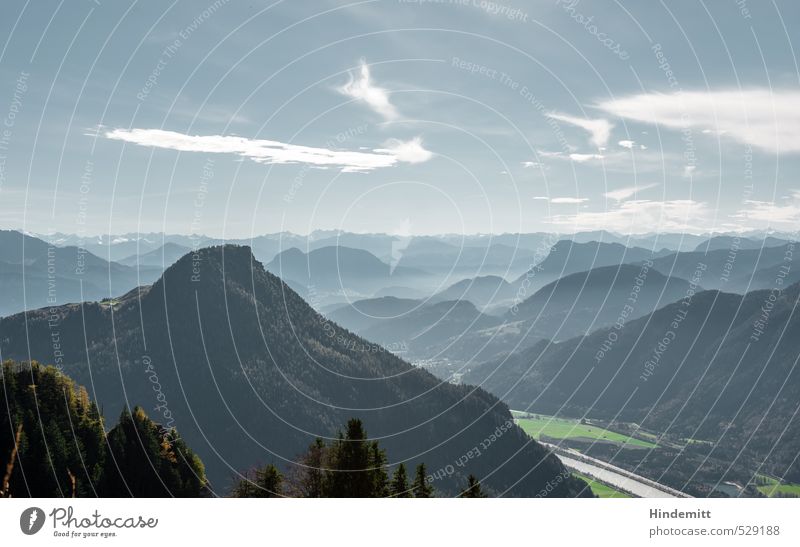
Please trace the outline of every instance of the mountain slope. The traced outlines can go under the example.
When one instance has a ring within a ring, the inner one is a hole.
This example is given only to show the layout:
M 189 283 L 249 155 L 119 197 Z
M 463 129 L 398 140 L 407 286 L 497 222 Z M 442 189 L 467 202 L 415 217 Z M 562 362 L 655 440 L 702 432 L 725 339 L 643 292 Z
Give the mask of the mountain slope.
M 712 456 L 748 460 L 756 470 L 766 457 L 766 470 L 798 481 L 800 473 L 796 455 L 800 449 L 800 424 L 796 418 L 800 391 L 800 369 L 798 365 L 800 330 L 800 285 L 794 285 L 783 291 L 757 291 L 744 295 L 704 291 L 616 329 L 603 329 L 590 335 L 555 344 L 543 341 L 528 349 L 477 367 L 465 376 L 465 381 L 480 384 L 516 408 L 634 422 L 651 430 L 671 433 L 680 438 L 704 439 L 710 443 Z
M 544 287 L 510 311 L 506 316 L 507 320 L 536 319 L 539 324 L 538 329 L 546 337 L 569 338 L 595 328 L 613 323 L 622 315 L 624 320 L 638 317 L 684 297 L 689 287 L 689 281 L 668 277 L 651 268 L 648 263 L 640 265 L 625 264 L 595 268 L 588 271 L 568 275 Z
M 356 333 L 364 329 L 409 313 L 425 304 L 422 300 L 399 298 L 388 296 L 384 297 L 361 300 L 340 307 L 326 314 L 329 319 L 342 326 Z
M 513 286 L 502 277 L 490 275 L 461 280 L 435 295 L 430 300 L 436 302 L 450 300 L 466 300 L 481 308 L 501 303 L 513 298 L 516 292 Z
M 521 350 L 543 339 L 564 340 L 616 324 L 623 324 L 682 298 L 690 288 L 690 283 L 682 279 L 667 277 L 651 268 L 648 264 L 608 266 L 568 275 L 541 288 L 530 297 L 507 312 L 502 323 L 482 330 L 475 330 L 456 340 L 449 340 L 442 353 L 450 359 L 475 363 L 491 359 L 500 354 Z
M 376 322 L 358 333 L 366 339 L 381 344 L 393 351 L 402 350 L 413 358 L 424 359 L 441 356 L 442 351 L 446 353 L 449 341 L 467 337 L 473 332 L 496 326 L 502 322 L 500 318 L 483 314 L 470 302 L 461 300 L 440 302 L 417 307 L 395 318 Z
M 553 495 L 575 495 L 582 483 L 557 479 L 564 470 L 559 461 L 513 425 L 506 406 L 484 391 L 444 383 L 388 353 L 363 349 L 367 343 L 323 318 L 286 285 L 256 262 L 249 248 L 224 245 L 181 258 L 151 287 L 133 291 L 111 306 L 89 303 L 29 314 L 0 320 L 0 349 L 4 357 L 27 359 L 29 346 L 33 357 L 43 362 L 54 362 L 53 330 L 59 331 L 60 364 L 73 378 L 92 387 L 93 395 L 105 412 L 114 415 L 124 402 L 143 405 L 156 420 L 168 413 L 175 426 L 203 460 L 213 488 L 222 493 L 238 473 L 260 462 L 275 462 L 285 467 L 318 436 L 329 437 L 350 417 L 358 417 L 396 460 L 389 463 L 424 461 L 431 472 L 453 468 L 455 461 L 495 434 L 478 456 L 434 484 L 438 491 L 453 493 L 471 472 L 496 494 L 532 496 L 553 480 L 557 486 Z

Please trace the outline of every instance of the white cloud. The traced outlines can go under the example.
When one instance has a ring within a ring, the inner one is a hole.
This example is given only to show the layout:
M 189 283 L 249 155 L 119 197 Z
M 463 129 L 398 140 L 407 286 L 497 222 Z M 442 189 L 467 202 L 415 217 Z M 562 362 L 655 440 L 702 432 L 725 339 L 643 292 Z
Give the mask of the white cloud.
M 520 164 L 525 168 L 529 168 L 540 167 L 543 165 L 539 162 L 531 161 L 524 161 Z
M 389 167 L 399 162 L 417 163 L 430 159 L 432 153 L 423 149 L 419 139 L 405 142 L 394 139 L 389 147 L 368 152 L 362 152 L 310 147 L 261 139 L 252 139 L 236 136 L 210 135 L 205 136 L 191 135 L 156 129 L 114 129 L 104 133 L 107 139 L 123 141 L 143 146 L 148 146 L 186 152 L 223 153 L 234 154 L 263 164 L 284 164 L 303 163 L 323 168 L 330 167 L 340 168 L 345 172 L 367 172 L 378 168 Z
M 637 144 L 636 141 L 630 140 L 618 140 L 618 145 L 624 148 L 629 149 L 633 149 L 637 148 L 642 150 L 646 150 L 647 148 L 645 145 Z
M 747 223 L 747 229 L 765 228 L 796 230 L 800 222 L 800 190 L 793 190 L 783 199 L 783 203 L 779 203 L 751 200 L 745 202 L 746 207 L 741 209 L 731 216 Z
M 637 121 L 656 124 L 675 129 L 696 128 L 702 133 L 725 136 L 769 152 L 800 152 L 800 95 L 800 91 L 777 91 L 764 88 L 755 88 L 747 90 L 681 92 L 668 94 L 646 93 L 601 102 L 596 106 L 612 115 Z
M 628 234 L 659 232 L 664 231 L 701 233 L 706 230 L 709 222 L 709 209 L 705 203 L 689 200 L 654 201 L 646 200 L 632 200 L 623 202 L 618 206 L 608 210 L 595 212 L 583 211 L 568 215 L 556 215 L 547 219 L 548 223 L 562 227 L 566 230 L 587 231 L 603 229 Z
M 389 99 L 389 94 L 387 90 L 375 85 L 372 80 L 369 67 L 362 59 L 360 67 L 360 75 L 356 78 L 351 72 L 349 82 L 337 89 L 339 92 L 354 99 L 364 102 L 374 111 L 381 115 L 387 120 L 394 120 L 398 118 L 399 114 L 394 106 Z
M 623 201 L 635 196 L 639 192 L 659 186 L 655 183 L 647 184 L 648 185 L 627 187 L 611 191 L 605 193 L 604 196 L 615 201 Z
M 533 198 L 534 200 L 538 200 L 549 201 L 550 198 L 546 196 L 534 196 Z
M 571 153 L 568 157 L 573 161 L 580 163 L 584 163 L 593 160 L 602 160 L 605 156 L 601 154 L 593 154 L 575 153 Z
M 697 167 L 694 165 L 685 165 L 684 168 L 683 173 L 683 177 L 686 178 L 691 178 L 694 174 L 696 171 Z
M 384 143 L 385 149 L 376 149 L 376 152 L 387 153 L 395 157 L 400 161 L 410 163 L 419 163 L 427 161 L 433 156 L 433 153 L 423 147 L 421 137 L 416 137 L 408 141 L 403 141 L 396 139 L 389 139 Z
M 560 121 L 582 128 L 591 134 L 591 143 L 598 147 L 604 147 L 607 143 L 613 126 L 607 119 L 593 119 L 581 118 L 558 113 L 550 113 L 547 117 Z

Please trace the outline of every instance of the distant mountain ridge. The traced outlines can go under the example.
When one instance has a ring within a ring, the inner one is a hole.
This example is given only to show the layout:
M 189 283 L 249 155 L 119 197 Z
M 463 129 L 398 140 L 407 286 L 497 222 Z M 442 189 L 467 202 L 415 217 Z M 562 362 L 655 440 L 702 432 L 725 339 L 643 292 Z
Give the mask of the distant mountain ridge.
M 474 364 L 492 358 L 498 354 L 521 350 L 543 339 L 565 340 L 616 324 L 621 325 L 674 302 L 685 296 L 690 289 L 690 283 L 682 279 L 664 276 L 648 263 L 638 265 L 626 264 L 594 268 L 588 271 L 571 274 L 550 283 L 519 304 L 512 307 L 497 325 L 470 333 L 458 340 L 448 340 L 446 355 L 454 359 L 468 360 Z
M 516 291 L 513 285 L 500 276 L 491 275 L 465 279 L 450 286 L 446 289 L 432 296 L 430 301 L 466 300 L 481 308 L 492 305 L 497 306 L 514 298 Z
M 550 249 L 546 257 L 527 272 L 514 281 L 513 285 L 518 288 L 518 296 L 520 300 L 524 300 L 539 288 L 563 276 L 607 266 L 617 266 L 621 264 L 631 264 L 670 254 L 668 250 L 655 251 L 638 247 L 627 247 L 619 243 L 606 243 L 595 241 L 580 243 L 569 240 L 559 240 Z
M 152 282 L 162 271 L 157 268 L 146 268 L 136 269 L 113 262 L 108 262 L 79 247 L 58 247 L 37 238 L 14 231 L 0 231 L 0 289 L 4 297 L 0 300 L 0 317 L 30 309 L 81 301 L 85 299 L 97 300 L 126 292 L 137 285 Z
M 425 271 L 399 266 L 393 267 L 364 250 L 338 246 L 339 247 L 322 247 L 306 253 L 295 247 L 280 253 L 266 266 L 267 270 L 287 281 L 293 282 L 318 292 L 339 292 L 368 296 L 381 288 L 392 284 L 415 283 L 425 282 L 429 275 Z

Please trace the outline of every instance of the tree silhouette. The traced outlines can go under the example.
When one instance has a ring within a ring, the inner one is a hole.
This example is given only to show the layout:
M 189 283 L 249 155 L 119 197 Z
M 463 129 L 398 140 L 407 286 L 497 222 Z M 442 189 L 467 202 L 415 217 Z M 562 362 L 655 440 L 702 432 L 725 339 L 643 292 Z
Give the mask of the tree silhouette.
M 461 493 L 459 497 L 466 498 L 483 498 L 487 497 L 482 491 L 480 483 L 474 475 L 470 474 L 468 477 L 468 485 L 466 490 Z
M 405 465 L 402 462 L 395 471 L 392 481 L 391 488 L 391 495 L 394 497 L 404 498 L 411 497 L 410 489 L 408 485 Z
M 415 478 L 412 487 L 413 493 L 415 498 L 428 498 L 433 497 L 433 487 L 428 484 L 426 477 L 427 473 L 424 463 L 417 465 Z

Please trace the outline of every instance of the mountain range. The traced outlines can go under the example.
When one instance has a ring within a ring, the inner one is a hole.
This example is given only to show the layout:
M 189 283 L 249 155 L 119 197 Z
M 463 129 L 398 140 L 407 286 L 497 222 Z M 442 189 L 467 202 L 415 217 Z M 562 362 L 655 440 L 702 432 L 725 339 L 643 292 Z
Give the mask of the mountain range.
M 203 249 L 181 258 L 150 286 L 142 286 L 110 302 L 86 302 L 55 307 L 0 319 L 0 353 L 6 358 L 52 363 L 87 387 L 105 415 L 117 415 L 122 407 L 143 406 L 155 420 L 171 420 L 202 460 L 214 491 L 222 493 L 251 466 L 269 461 L 286 468 L 317 436 L 331 438 L 348 417 L 358 417 L 395 459 L 391 464 L 425 462 L 430 472 L 442 475 L 434 487 L 443 493 L 453 493 L 463 486 L 469 473 L 482 477 L 482 484 L 496 495 L 532 496 L 546 488 L 557 496 L 579 495 L 584 483 L 566 476 L 560 461 L 514 425 L 507 406 L 481 389 L 448 384 L 361 339 L 317 313 L 281 280 L 265 270 L 247 247 L 227 245 Z

